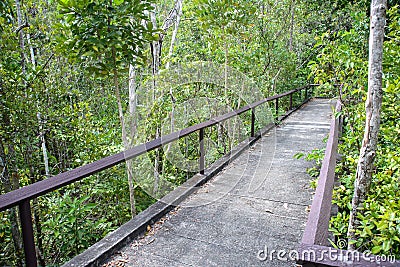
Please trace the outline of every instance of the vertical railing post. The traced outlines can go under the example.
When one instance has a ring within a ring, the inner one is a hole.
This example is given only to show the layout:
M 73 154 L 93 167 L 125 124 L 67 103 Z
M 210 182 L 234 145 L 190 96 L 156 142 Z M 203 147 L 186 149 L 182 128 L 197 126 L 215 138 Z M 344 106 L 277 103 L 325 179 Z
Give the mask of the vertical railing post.
M 255 137 L 255 110 L 253 107 L 251 110 L 251 137 Z
M 289 111 L 293 109 L 293 94 L 290 94 L 289 107 Z
M 201 128 L 199 131 L 199 135 L 200 153 L 199 164 L 200 174 L 204 174 L 205 164 L 205 159 L 204 142 L 204 128 Z
M 305 102 L 307 100 L 308 96 L 308 86 L 306 86 L 305 89 Z
M 299 100 L 301 104 L 302 94 L 302 90 L 299 90 L 299 96 L 300 94 L 299 99 Z
M 37 267 L 37 262 L 35 246 L 34 241 L 33 227 L 32 220 L 31 208 L 29 200 L 24 200 L 19 206 L 19 210 L 22 232 L 24 247 L 25 257 L 26 267 Z
M 276 112 L 275 116 L 276 114 L 276 119 L 278 119 L 279 109 L 279 98 L 276 98 L 275 101 L 275 114 Z

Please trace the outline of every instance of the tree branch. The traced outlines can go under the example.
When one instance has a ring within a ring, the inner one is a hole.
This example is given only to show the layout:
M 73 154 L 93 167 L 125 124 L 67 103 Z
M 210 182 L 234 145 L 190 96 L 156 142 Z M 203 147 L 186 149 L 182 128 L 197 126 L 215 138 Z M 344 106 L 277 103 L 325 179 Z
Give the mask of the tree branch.
M 24 24 L 21 25 L 17 27 L 17 28 L 14 32 L 18 35 L 20 31 L 24 28 L 30 27 L 30 24 L 26 21 L 25 20 Z

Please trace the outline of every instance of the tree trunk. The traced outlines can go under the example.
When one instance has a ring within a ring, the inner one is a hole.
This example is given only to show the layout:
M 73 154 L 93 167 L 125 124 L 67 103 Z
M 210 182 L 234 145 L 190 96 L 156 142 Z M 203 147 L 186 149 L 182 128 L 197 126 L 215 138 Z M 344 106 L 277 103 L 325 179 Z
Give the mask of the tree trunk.
M 224 55 L 225 59 L 224 66 L 224 95 L 226 102 L 227 105 L 229 105 L 228 92 L 228 73 L 229 55 L 229 48 L 228 43 L 226 39 L 226 35 L 225 32 L 223 36 L 224 48 Z
M 230 106 L 230 103 L 228 95 L 228 81 L 229 53 L 229 47 L 225 30 L 224 31 L 222 39 L 224 47 L 224 95 L 226 108 Z M 223 154 L 227 154 L 226 145 L 226 140 L 224 134 L 224 130 L 223 123 L 219 123 L 218 126 L 218 147 L 223 146 Z M 226 127 L 226 133 L 228 141 L 228 147 L 230 147 L 230 143 L 229 134 L 231 128 L 231 124 L 230 126 L 231 121 L 227 120 L 225 123 Z
M 31 61 L 33 69 L 35 69 L 36 66 L 36 62 L 35 55 L 33 47 L 31 43 L 31 37 L 29 33 L 27 35 L 27 39 L 30 53 L 31 59 Z
M 21 9 L 21 5 L 20 0 L 15 0 L 16 5 L 17 17 L 18 25 L 19 33 L 18 31 L 19 39 L 19 43 L 21 51 L 20 53 L 21 57 L 21 64 L 22 70 L 25 75 L 26 71 L 26 65 L 25 46 L 23 29 L 23 25 Z
M 166 63 L 165 68 L 169 70 L 170 64 L 170 60 L 172 56 L 178 30 L 182 13 L 182 10 L 183 0 L 177 0 L 175 4 L 174 9 L 175 12 L 170 12 L 170 14 L 176 13 L 176 20 L 173 32 L 171 37 L 171 41 L 168 56 L 168 60 Z M 171 99 L 172 105 L 172 109 L 170 113 L 170 131 L 171 133 L 175 131 L 175 98 L 174 98 L 172 89 L 171 87 L 169 92 Z M 164 152 L 164 156 L 162 164 L 162 173 L 165 173 L 166 164 L 167 158 L 167 156 L 171 148 L 172 142 L 167 145 L 166 151 Z M 154 184 L 153 192 L 157 192 L 158 190 L 158 184 Z M 164 21 L 164 27 L 166 23 Z M 171 18 L 166 18 L 169 19 L 173 19 Z
M 173 95 L 172 87 L 170 87 L 170 94 L 172 105 L 170 115 L 170 133 L 174 132 L 175 130 L 175 99 Z M 165 171 L 167 159 L 167 156 L 171 148 L 172 143 L 169 143 L 164 153 L 164 156 L 162 164 L 162 172 L 164 175 Z M 157 192 L 158 188 L 158 183 L 156 188 L 156 184 L 154 184 L 153 192 Z
M 40 112 L 38 112 L 37 115 L 38 120 L 39 124 L 39 134 L 41 142 L 41 146 L 43 155 L 43 159 L 44 163 L 45 171 L 46 178 L 50 177 L 49 163 L 47 150 L 45 136 L 43 129 L 43 121 L 42 121 Z
M 45 173 L 47 179 L 50 175 L 50 174 L 47 149 L 46 144 L 45 135 L 43 131 L 43 123 L 40 112 L 37 112 L 37 117 L 39 125 L 39 135 L 41 142 L 41 146 L 43 155 L 43 159 L 45 168 Z M 32 46 L 30 38 L 30 34 L 27 34 L 27 39 L 29 47 L 31 59 L 32 68 L 35 69 L 36 67 L 36 60 L 34 50 Z
M 161 61 L 160 63 L 160 60 L 162 39 L 162 35 L 160 35 L 160 39 L 151 43 L 152 61 L 152 72 L 155 77 L 158 74 Z M 157 29 L 157 21 L 155 11 L 151 11 L 150 14 L 151 21 L 153 25 L 153 28 Z
M 294 27 L 295 10 L 295 0 L 292 0 L 291 12 L 291 16 L 290 31 L 289 47 L 289 51 L 292 52 L 293 50 L 293 43 Z
M 166 69 L 169 69 L 170 65 L 170 60 L 172 56 L 175 42 L 176 42 L 176 38 L 179 26 L 182 13 L 182 10 L 183 0 L 177 0 L 176 3 L 175 8 L 177 9 L 176 12 L 176 20 L 174 30 L 172 34 L 170 47 L 169 50 L 168 57 L 168 61 L 166 64 Z
M 129 112 L 128 116 L 129 120 L 129 135 L 131 144 L 133 144 L 136 133 L 136 127 L 137 127 L 135 114 L 136 112 L 137 105 L 136 82 L 136 70 L 134 66 L 130 65 L 129 70 L 129 83 L 128 87 L 129 93 Z M 129 191 L 131 203 L 131 210 L 135 206 L 134 183 L 134 176 L 133 171 L 132 160 L 128 160 L 126 163 L 127 173 L 128 177 Z M 124 145 L 126 149 L 130 148 L 128 140 L 124 140 Z M 136 210 L 132 214 L 132 218 L 136 214 Z
M 368 87 L 368 93 L 365 105 L 366 109 L 366 120 L 364 136 L 359 158 L 352 202 L 352 209 L 350 213 L 350 217 L 348 231 L 348 249 L 355 249 L 354 243 L 356 240 L 355 231 L 360 223 L 357 217 L 359 212 L 362 212 L 364 201 L 368 193 L 374 168 L 373 164 L 377 149 L 379 128 L 380 124 L 380 113 L 382 102 L 382 64 L 383 52 L 384 30 L 386 20 L 387 0 L 372 0 L 371 5 L 370 39 L 369 42 L 369 64 Z
M 182 11 L 182 6 L 183 0 L 176 0 L 173 9 L 169 13 L 167 17 L 164 21 L 162 27 L 164 32 L 175 23 L 175 26 L 171 40 L 169 51 L 169 57 L 171 57 L 173 52 L 173 48 L 175 43 L 181 15 Z M 159 70 L 161 65 L 162 43 L 164 35 L 160 34 L 160 39 L 151 43 L 152 68 L 153 80 L 153 102 L 156 101 L 156 77 L 159 73 Z M 157 193 L 159 186 L 159 179 L 160 181 L 159 171 L 165 169 L 165 167 L 160 165 L 160 161 L 162 165 L 165 161 L 161 157 L 160 151 L 158 148 L 155 152 L 154 169 L 154 177 L 153 194 Z M 157 28 L 156 12 L 152 11 L 150 14 L 150 18 L 153 25 L 153 28 Z M 156 138 L 160 138 L 161 131 L 159 126 L 157 126 L 156 133 Z M 170 64 L 171 63 L 167 62 L 165 67 L 168 69 Z M 167 146 L 167 152 L 170 148 L 170 146 Z M 161 97 L 163 96 L 163 92 L 161 92 Z M 174 116 L 174 110 L 171 115 Z M 171 96 L 173 98 L 172 93 Z
M 272 89 L 273 95 L 277 94 L 276 89 L 277 80 L 280 73 L 282 69 L 283 68 L 280 68 L 277 73 L 273 78 L 273 82 Z
M 156 94 L 157 96 L 156 89 L 157 89 L 156 84 L 156 77 L 159 73 L 161 49 L 162 35 L 160 35 L 160 39 L 151 43 L 152 68 L 153 81 L 152 85 L 153 95 L 153 102 L 156 102 Z M 156 149 L 155 152 L 154 165 L 153 170 L 154 180 L 153 191 L 153 195 L 156 194 L 158 189 L 160 176 L 159 174 L 160 164 L 160 149 Z M 153 25 L 153 28 L 157 28 L 157 22 L 155 10 L 150 13 L 150 18 Z M 160 130 L 159 125 L 157 125 L 155 138 L 160 138 Z
M 122 140 L 124 147 L 128 147 L 129 143 L 126 132 L 122 103 L 120 94 L 118 76 L 118 72 L 116 68 L 116 65 L 114 64 L 113 76 L 115 91 L 116 98 L 117 100 L 119 119 L 120 119 L 122 134 Z M 134 188 L 133 183 L 133 174 L 131 170 L 131 165 L 130 161 L 127 161 L 127 169 L 128 181 L 130 189 L 130 198 L 131 214 L 132 218 L 137 215 L 136 214 L 135 199 L 133 189 Z M 112 54 L 115 64 L 116 56 L 115 47 L 112 50 Z

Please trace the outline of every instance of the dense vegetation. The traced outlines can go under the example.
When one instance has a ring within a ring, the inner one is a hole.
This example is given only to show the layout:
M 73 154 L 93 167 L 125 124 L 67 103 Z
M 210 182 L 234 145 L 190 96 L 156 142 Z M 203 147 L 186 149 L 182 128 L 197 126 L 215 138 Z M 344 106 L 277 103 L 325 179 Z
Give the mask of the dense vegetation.
M 2 194 L 115 153 L 137 144 L 240 107 L 255 99 L 278 93 L 315 81 L 324 85 L 318 94 L 338 95 L 331 85 L 341 83 L 345 85 L 341 96 L 345 104 L 346 122 L 341 149 L 344 159 L 339 169 L 342 185 L 336 190 L 335 199 L 342 211 L 332 221 L 332 229 L 337 236 L 345 234 L 349 200 L 363 126 L 363 98 L 367 80 L 368 3 L 361 1 L 293 1 L 196 0 L 192 1 L 123 1 L 46 0 L 34 1 L 5 0 L 0 2 L 0 182 L 0 190 Z M 172 146 L 162 148 L 125 165 L 120 165 L 32 201 L 38 257 L 41 265 L 58 265 L 73 257 L 142 210 L 197 171 L 198 135 L 192 135 Z M 396 215 L 400 206 L 397 187 L 399 172 L 399 91 L 399 18 L 397 8 L 392 8 L 385 47 L 385 98 L 381 141 L 373 192 L 366 206 L 365 225 L 359 232 L 359 246 L 371 249 L 376 253 L 387 252 L 399 253 L 400 222 Z M 234 121 L 207 131 L 207 164 L 211 163 L 248 135 L 249 118 L 246 114 L 239 122 Z M 22 266 L 21 238 L 15 209 L 0 213 L 0 265 Z M 161 85 L 178 69 L 188 69 L 199 61 L 215 63 L 207 77 L 220 82 L 186 83 L 180 72 L 175 72 L 177 83 L 173 89 Z M 203 108 L 179 121 L 174 114 L 187 114 L 193 105 L 202 107 L 205 100 L 214 105 L 213 113 Z M 265 124 L 269 117 L 259 116 L 258 127 Z M 241 134 L 231 137 L 232 126 Z M 170 159 L 178 151 L 182 157 Z M 258 114 L 269 113 L 266 108 Z
M 334 190 L 334 202 L 339 206 L 339 213 L 331 221 L 331 229 L 337 239 L 346 240 L 349 215 L 354 187 L 354 181 L 365 123 L 365 105 L 368 70 L 368 55 L 367 44 L 369 19 L 364 14 L 355 9 L 352 14 L 354 21 L 353 27 L 330 34 L 324 34 L 316 45 L 322 49 L 318 57 L 310 63 L 316 82 L 327 85 L 322 91 L 331 96 L 340 92 L 332 92 L 332 84 L 343 84 L 341 95 L 344 106 L 342 113 L 345 119 L 339 152 L 344 156 L 337 169 L 341 185 Z M 374 254 L 395 255 L 398 259 L 400 255 L 400 219 L 398 215 L 400 207 L 399 183 L 400 173 L 399 127 L 400 117 L 399 109 L 400 91 L 399 75 L 400 51 L 398 44 L 400 36 L 400 20 L 399 7 L 393 3 L 388 13 L 388 18 L 384 48 L 384 57 L 383 61 L 384 71 L 384 93 L 379 141 L 374 170 L 373 178 L 369 194 L 359 218 L 361 225 L 356 231 L 357 240 L 355 246 L 361 251 L 370 251 Z

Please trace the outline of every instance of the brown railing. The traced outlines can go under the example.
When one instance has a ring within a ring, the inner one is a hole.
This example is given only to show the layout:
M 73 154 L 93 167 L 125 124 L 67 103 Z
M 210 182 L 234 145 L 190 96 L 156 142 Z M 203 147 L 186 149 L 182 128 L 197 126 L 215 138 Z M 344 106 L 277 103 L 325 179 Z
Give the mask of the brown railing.
M 251 110 L 251 129 L 250 133 L 251 137 L 255 137 L 255 108 L 265 103 L 275 101 L 275 116 L 277 120 L 281 120 L 286 117 L 295 110 L 310 99 L 312 92 L 310 92 L 315 85 L 309 85 L 274 96 L 269 97 L 220 116 L 153 140 L 149 142 L 139 145 L 120 153 L 107 157 L 86 165 L 57 175 L 2 195 L 0 195 L 0 212 L 16 206 L 19 206 L 19 212 L 23 238 L 26 266 L 37 266 L 37 259 L 35 250 L 34 237 L 32 218 L 30 200 L 34 199 L 47 193 L 81 180 L 84 178 L 151 151 L 195 132 L 199 131 L 199 147 L 200 151 L 199 164 L 199 170 L 200 174 L 204 174 L 205 167 L 204 130 L 205 129 L 246 112 Z M 289 97 L 287 112 L 283 115 L 279 117 L 279 100 L 285 97 Z M 294 107 L 293 96 L 296 93 L 300 93 L 299 98 L 303 100 L 299 106 Z M 305 92 L 303 97 L 302 91 Z
M 340 118 L 333 115 L 324 158 L 322 163 L 317 187 L 312 204 L 302 241 L 303 244 L 327 245 L 328 237 L 328 230 L 331 211 L 331 202 L 334 183 L 337 151 L 340 127 Z M 336 112 L 340 112 L 341 108 L 341 103 L 337 100 Z
M 337 249 L 329 246 L 328 233 L 329 235 L 329 224 L 331 213 L 333 186 L 334 188 L 335 172 L 339 135 L 342 125 L 342 117 L 334 114 L 331 123 L 328 141 L 327 142 L 325 154 L 322 164 L 318 181 L 318 185 L 314 197 L 301 243 L 298 249 L 298 263 L 305 267 L 346 266 L 357 266 L 362 267 L 383 266 L 387 267 L 394 266 L 400 266 L 400 261 L 388 261 L 382 262 L 382 258 L 376 255 L 359 253 L 358 251 L 350 251 L 343 249 Z M 341 111 L 342 104 L 338 99 L 336 107 L 336 113 Z

